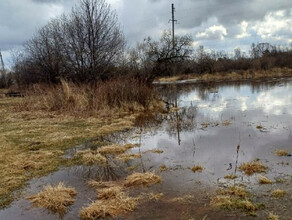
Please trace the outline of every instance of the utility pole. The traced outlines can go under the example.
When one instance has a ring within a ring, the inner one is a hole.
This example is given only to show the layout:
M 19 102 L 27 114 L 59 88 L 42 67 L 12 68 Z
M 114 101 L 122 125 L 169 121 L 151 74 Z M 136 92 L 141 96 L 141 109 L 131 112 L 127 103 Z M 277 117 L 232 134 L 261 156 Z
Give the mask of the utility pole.
M 0 49 L 0 56 L 1 68 L 2 66 L 1 70 L 4 75 L 5 72 L 5 68 L 3 59 L 2 54 Z
M 173 3 L 171 7 L 172 13 L 172 19 L 170 20 L 172 23 L 172 37 L 173 51 L 175 48 L 175 21 L 177 24 L 177 20 L 175 20 L 175 14 L 174 16 L 175 10 L 174 4 Z

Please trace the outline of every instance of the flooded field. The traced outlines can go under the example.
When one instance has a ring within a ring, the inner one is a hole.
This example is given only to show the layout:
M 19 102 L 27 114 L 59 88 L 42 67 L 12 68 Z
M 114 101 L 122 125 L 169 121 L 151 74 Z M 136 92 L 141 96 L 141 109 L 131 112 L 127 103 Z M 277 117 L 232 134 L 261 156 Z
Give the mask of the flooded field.
M 168 113 L 158 115 L 154 117 L 138 117 L 136 129 L 106 137 L 113 142 L 139 144 L 139 146 L 128 151 L 134 154 L 141 154 L 142 158 L 134 158 L 127 162 L 116 161 L 113 157 L 107 167 L 99 167 L 75 166 L 63 169 L 37 180 L 32 180 L 27 188 L 18 201 L 13 202 L 11 207 L 0 211 L 0 219 L 26 220 L 43 219 L 58 219 L 57 215 L 51 214 L 45 210 L 31 207 L 31 203 L 24 198 L 41 190 L 44 185 L 57 183 L 61 181 L 75 188 L 78 193 L 75 202 L 70 208 L 64 219 L 79 219 L 79 210 L 96 199 L 95 190 L 88 186 L 87 181 L 91 179 L 114 180 L 119 181 L 124 179 L 133 172 L 155 172 L 163 181 L 150 187 L 132 188 L 128 190 L 131 195 L 135 196 L 148 194 L 161 196 L 141 201 L 134 211 L 117 218 L 118 219 L 255 219 L 267 219 L 271 213 L 277 215 L 282 219 L 292 219 L 292 95 L 292 80 L 283 79 L 264 82 L 189 84 L 163 85 L 157 86 L 163 97 Z M 258 205 L 255 209 L 246 206 L 219 204 L 215 202 L 220 198 L 226 198 L 227 193 L 222 191 L 231 186 L 243 187 L 248 193 L 248 199 L 244 196 L 244 201 L 250 201 Z M 250 162 L 259 163 L 265 167 L 264 172 L 254 174 L 245 172 L 241 164 Z M 65 157 L 72 158 L 78 150 L 96 147 L 92 142 L 69 150 Z M 283 196 L 279 197 L 273 195 L 273 190 L 283 190 Z

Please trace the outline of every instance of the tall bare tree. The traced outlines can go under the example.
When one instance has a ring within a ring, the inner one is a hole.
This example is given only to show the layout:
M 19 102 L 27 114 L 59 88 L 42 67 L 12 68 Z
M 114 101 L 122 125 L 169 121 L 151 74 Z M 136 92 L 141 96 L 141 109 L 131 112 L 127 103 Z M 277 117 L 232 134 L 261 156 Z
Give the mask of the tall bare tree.
M 105 78 L 107 73 L 111 67 L 115 66 L 119 56 L 123 51 L 125 44 L 124 36 L 120 28 L 116 14 L 111 9 L 110 5 L 103 0 L 81 0 L 80 4 L 72 8 L 72 12 L 67 15 L 63 15 L 56 19 L 52 20 L 46 25 L 37 31 L 33 37 L 25 43 L 25 55 L 22 60 L 34 67 L 25 72 L 41 76 L 37 78 L 42 81 L 51 82 L 56 82 L 61 77 L 69 78 L 75 81 L 90 81 Z

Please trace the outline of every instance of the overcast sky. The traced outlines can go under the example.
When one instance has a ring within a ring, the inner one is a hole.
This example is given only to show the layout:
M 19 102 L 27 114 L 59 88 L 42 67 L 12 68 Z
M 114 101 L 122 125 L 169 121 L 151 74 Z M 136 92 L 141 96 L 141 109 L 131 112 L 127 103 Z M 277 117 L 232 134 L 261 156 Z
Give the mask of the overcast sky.
M 279 45 L 288 45 L 292 40 L 292 0 L 175 0 L 171 1 L 167 0 L 108 0 L 114 10 L 117 12 L 121 26 L 124 32 L 129 45 L 133 45 L 147 36 L 158 38 L 162 31 L 170 29 L 171 25 L 168 21 L 171 17 L 171 3 L 175 3 L 176 11 L 175 16 L 178 21 L 176 28 L 176 34 L 190 34 L 193 38 L 195 47 L 202 45 L 211 49 L 233 51 L 234 48 L 241 47 L 243 50 L 248 51 L 251 43 L 268 42 Z M 57 16 L 64 12 L 68 12 L 71 8 L 78 0 L 0 0 L 0 48 L 4 57 L 5 62 L 9 65 L 10 59 L 9 50 L 15 48 L 19 48 L 23 42 L 30 38 L 36 29 L 47 23 L 49 19 Z

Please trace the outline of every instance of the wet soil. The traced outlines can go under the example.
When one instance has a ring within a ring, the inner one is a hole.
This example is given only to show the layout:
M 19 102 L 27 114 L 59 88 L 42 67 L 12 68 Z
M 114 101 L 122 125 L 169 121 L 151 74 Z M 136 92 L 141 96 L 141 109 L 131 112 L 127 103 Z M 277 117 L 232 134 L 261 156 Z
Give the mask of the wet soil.
M 153 171 L 162 177 L 162 183 L 146 189 L 140 188 L 132 190 L 133 196 L 142 193 L 164 193 L 163 197 L 157 201 L 143 201 L 134 212 L 116 219 L 254 219 L 255 217 L 247 216 L 244 212 L 221 210 L 210 205 L 210 200 L 218 188 L 234 184 L 244 184 L 251 193 L 253 201 L 264 204 L 266 208 L 257 212 L 257 219 L 267 219 L 268 213 L 272 212 L 284 219 L 292 219 L 292 157 L 288 155 L 283 157 L 276 156 L 274 152 L 281 149 L 292 153 L 292 79 L 278 79 L 264 82 L 218 83 L 164 85 L 157 86 L 162 95 L 169 113 L 146 118 L 140 117 L 137 121 L 137 128 L 132 131 L 115 135 L 111 139 L 116 142 L 125 143 L 139 143 L 141 147 L 132 149 L 132 153 L 142 153 L 142 158 L 134 160 L 125 164 L 114 164 L 109 168 L 76 166 L 62 169 L 43 178 L 30 181 L 29 185 L 19 200 L 12 203 L 10 207 L 0 211 L 0 219 L 28 220 L 41 219 L 59 219 L 57 216 L 41 209 L 31 208 L 31 204 L 26 200 L 24 196 L 34 194 L 41 190 L 44 185 L 57 183 L 61 181 L 77 189 L 78 195 L 74 204 L 63 219 L 77 219 L 80 208 L 89 204 L 97 197 L 95 191 L 87 186 L 86 182 L 90 179 L 124 179 L 130 172 L 124 170 L 128 167 L 136 167 L 136 172 Z M 249 162 L 256 159 L 267 166 L 268 170 L 264 175 L 274 182 L 264 186 L 258 183 L 258 175 L 247 176 L 239 170 L 238 166 L 244 162 Z M 288 191 L 287 195 L 280 199 L 271 198 L 270 192 L 278 188 Z M 65 158 L 71 158 L 77 150 L 89 147 L 85 144 L 69 151 Z M 194 173 L 191 169 L 195 164 L 203 167 L 203 171 Z M 187 201 L 172 201 L 175 197 L 191 196 Z M 239 177 L 234 180 L 228 180 L 223 177 L 228 174 L 235 174 Z M 164 153 L 153 153 L 152 149 L 159 149 Z M 161 171 L 161 166 L 167 169 Z

